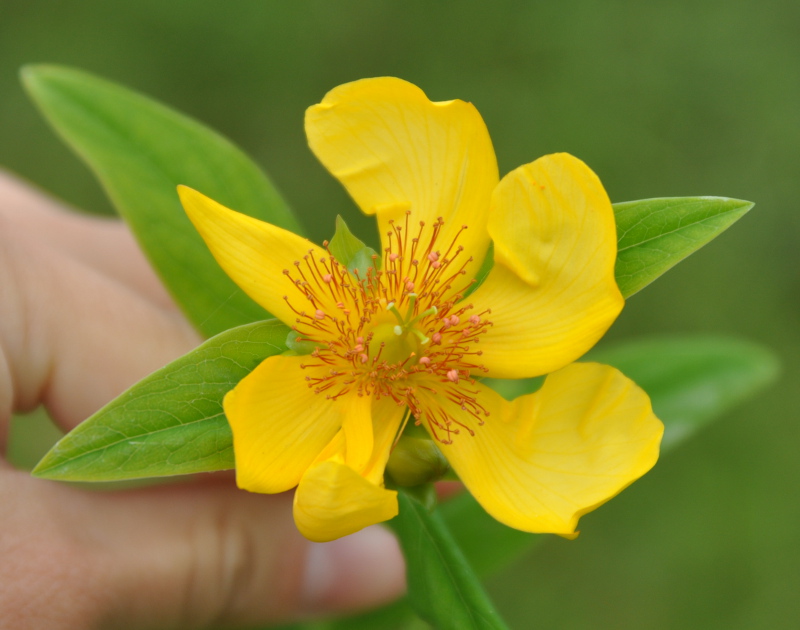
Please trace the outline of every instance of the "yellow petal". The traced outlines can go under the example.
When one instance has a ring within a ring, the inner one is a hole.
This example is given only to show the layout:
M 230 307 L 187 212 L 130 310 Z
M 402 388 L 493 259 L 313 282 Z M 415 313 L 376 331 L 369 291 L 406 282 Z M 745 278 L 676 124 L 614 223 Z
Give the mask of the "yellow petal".
M 372 409 L 374 445 L 372 455 L 364 467 L 358 472 L 373 484 L 382 484 L 386 465 L 392 449 L 396 441 L 403 418 L 409 412 L 404 404 L 399 404 L 389 397 L 383 397 L 373 401 Z
M 486 227 L 491 193 L 498 180 L 496 158 L 485 124 L 473 105 L 462 101 L 431 102 L 419 88 L 400 79 L 384 77 L 357 81 L 340 86 L 329 92 L 321 103 L 308 109 L 306 115 L 306 131 L 311 149 L 330 172 L 337 177 L 365 213 L 377 213 L 384 247 L 390 219 L 403 225 L 407 209 L 411 211 L 411 231 L 416 234 L 421 219 L 430 227 L 440 216 L 446 221 L 436 247 L 444 253 L 463 224 L 470 226 L 457 240 L 475 261 L 470 269 L 476 270 L 482 261 L 489 242 Z
M 381 484 L 386 463 L 396 439 L 403 418 L 407 411 L 406 405 L 399 405 L 390 397 L 382 397 L 377 400 L 368 396 L 358 397 L 354 392 L 353 396 L 340 398 L 338 403 L 342 411 L 342 429 L 325 447 L 316 459 L 314 464 L 329 460 L 345 464 L 374 484 Z
M 324 542 L 353 533 L 370 525 L 390 519 L 397 514 L 396 492 L 383 489 L 383 471 L 405 410 L 389 399 L 384 398 L 372 403 L 372 411 L 374 447 L 369 459 L 360 469 L 353 469 L 351 433 L 346 435 L 344 428 L 334 437 L 300 481 L 294 500 L 294 517 L 299 531 L 311 541 Z M 359 399 L 355 397 L 349 400 L 346 416 L 353 414 L 363 416 L 370 408 L 363 402 L 369 398 Z
M 569 535 L 574 533 L 579 517 L 604 503 L 649 470 L 657 460 L 663 425 L 654 415 L 647 394 L 614 368 L 593 363 L 577 363 L 551 374 L 538 392 L 509 402 L 479 383 L 477 399 L 490 413 L 482 427 L 468 419 L 476 435 L 471 436 L 464 431 L 453 437 L 452 444 L 441 444 L 441 450 L 472 494 L 493 517 L 509 526 L 528 532 Z M 465 421 L 461 408 L 440 396 L 425 400 L 427 405 L 441 404 L 452 417 Z
M 503 178 L 492 198 L 492 214 L 488 226 L 495 245 L 495 266 L 484 283 L 468 299 L 479 312 L 488 308 L 493 325 L 480 338 L 481 362 L 495 377 L 518 378 L 549 373 L 580 357 L 603 335 L 622 309 L 624 301 L 615 282 L 614 269 L 617 249 L 616 228 L 612 206 L 597 176 L 581 161 L 566 153 L 546 156 L 513 171 Z
M 314 394 L 305 381 L 306 372 L 299 366 L 310 357 L 273 356 L 264 361 L 224 397 L 224 410 L 232 430 L 236 464 L 237 486 L 252 492 L 272 493 L 283 492 L 297 485 L 308 467 L 332 439 L 342 425 L 342 405 L 326 398 L 324 394 Z
M 289 326 L 295 325 L 297 314 L 288 306 L 285 295 L 297 310 L 312 313 L 318 308 L 333 313 L 332 302 L 314 306 L 283 272 L 289 269 L 292 278 L 299 279 L 294 262 L 299 261 L 303 266 L 308 263 L 304 259 L 311 251 L 316 260 L 329 257 L 326 252 L 309 241 L 291 232 L 229 209 L 196 191 L 184 186 L 179 186 L 178 190 L 183 207 L 219 264 L 235 283 L 256 302 Z
M 372 400 L 370 396 L 358 396 L 355 392 L 351 392 L 348 402 L 347 411 L 343 419 L 343 431 L 346 443 L 346 459 L 348 466 L 356 470 L 362 470 L 371 457 L 373 450 L 373 434 L 372 419 L 370 409 Z
M 371 483 L 348 466 L 330 460 L 311 467 L 302 479 L 294 498 L 294 517 L 297 528 L 307 538 L 315 542 L 325 542 L 348 535 L 373 524 L 394 518 L 398 510 L 396 493 Z

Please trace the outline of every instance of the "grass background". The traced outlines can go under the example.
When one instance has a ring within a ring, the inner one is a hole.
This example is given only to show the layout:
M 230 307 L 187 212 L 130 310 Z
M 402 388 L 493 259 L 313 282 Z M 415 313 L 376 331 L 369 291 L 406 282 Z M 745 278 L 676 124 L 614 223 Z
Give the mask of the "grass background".
M 362 236 L 374 238 L 374 229 L 307 149 L 302 126 L 303 110 L 341 82 L 369 76 L 396 75 L 420 85 L 433 100 L 460 98 L 474 102 L 487 122 L 503 173 L 548 152 L 568 151 L 582 158 L 600 175 L 613 201 L 661 196 L 720 195 L 756 201 L 756 208 L 729 232 L 633 298 L 604 343 L 645 335 L 706 333 L 738 335 L 774 347 L 784 363 L 784 377 L 776 387 L 702 433 L 608 505 L 582 520 L 583 535 L 573 543 L 554 538 L 490 582 L 490 590 L 512 627 L 573 629 L 800 628 L 800 545 L 796 544 L 800 520 L 800 386 L 800 215 L 797 202 L 800 159 L 800 4 L 786 0 L 675 0 L 665 3 L 607 0 L 524 1 L 320 0 L 225 2 L 221 0 L 106 2 L 99 0 L 0 0 L 0 163 L 76 206 L 94 212 L 110 212 L 110 206 L 90 174 L 49 130 L 20 89 L 16 73 L 24 62 L 51 62 L 78 66 L 152 95 L 224 132 L 263 164 L 316 240 L 330 237 L 337 212 Z M 17 455 L 40 448 L 25 437 L 16 441 Z

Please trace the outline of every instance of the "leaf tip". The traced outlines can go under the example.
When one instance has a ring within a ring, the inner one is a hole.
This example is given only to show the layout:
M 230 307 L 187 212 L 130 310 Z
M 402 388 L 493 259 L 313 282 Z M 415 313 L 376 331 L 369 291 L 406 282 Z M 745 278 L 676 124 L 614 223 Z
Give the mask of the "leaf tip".
M 744 200 L 732 198 L 719 198 L 730 206 L 730 211 L 738 212 L 741 216 L 748 212 L 755 206 L 755 202 Z
M 52 465 L 51 459 L 52 449 L 39 461 L 33 469 L 30 474 L 36 478 L 52 480 L 58 480 L 62 477 L 56 472 L 57 468 Z
M 41 63 L 23 64 L 19 70 L 19 74 L 20 80 L 24 87 L 30 91 L 36 87 L 37 83 L 51 75 L 62 73 L 69 70 L 69 68 L 55 64 Z
M 35 91 L 38 80 L 48 66 L 43 64 L 25 64 L 19 68 L 19 78 L 22 85 L 29 95 L 33 95 Z

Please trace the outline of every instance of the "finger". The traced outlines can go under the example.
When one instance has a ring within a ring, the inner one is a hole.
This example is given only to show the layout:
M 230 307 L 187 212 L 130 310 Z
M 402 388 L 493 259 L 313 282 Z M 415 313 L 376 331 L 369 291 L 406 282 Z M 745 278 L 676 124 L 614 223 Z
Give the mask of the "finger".
M 0 219 L 7 228 L 47 245 L 111 278 L 124 284 L 159 306 L 166 308 L 175 308 L 174 302 L 151 267 L 124 223 L 116 219 L 89 216 L 70 209 L 64 204 L 44 194 L 11 175 L 0 170 Z
M 26 411 L 43 402 L 60 426 L 67 431 L 142 377 L 191 349 L 199 341 L 186 323 L 177 313 L 165 311 L 123 284 L 70 257 L 8 224 L 0 216 L 0 430 L 12 411 Z
M 9 517 L 0 540 L 0 585 L 0 607 L 10 628 L 179 628 L 239 627 L 354 610 L 387 602 L 402 593 L 404 581 L 403 561 L 395 539 L 378 526 L 332 543 L 311 544 L 298 534 L 291 520 L 291 497 L 287 495 L 268 496 L 245 493 L 232 488 L 228 482 L 186 484 L 117 493 L 88 493 L 25 477 L 14 471 L 0 478 L 0 501 Z

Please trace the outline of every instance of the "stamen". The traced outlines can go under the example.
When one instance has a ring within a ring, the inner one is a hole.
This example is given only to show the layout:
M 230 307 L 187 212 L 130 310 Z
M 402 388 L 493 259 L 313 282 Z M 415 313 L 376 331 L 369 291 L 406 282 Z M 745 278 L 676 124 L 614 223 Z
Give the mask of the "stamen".
M 294 328 L 299 338 L 317 344 L 311 353 L 314 363 L 303 363 L 307 384 L 312 390 L 334 400 L 343 395 L 390 397 L 397 405 L 406 406 L 418 424 L 424 421 L 435 439 L 448 444 L 457 436 L 469 437 L 488 415 L 470 376 L 487 370 L 480 362 L 479 336 L 492 325 L 489 308 L 476 314 L 473 305 L 461 303 L 462 296 L 476 281 L 465 274 L 471 261 L 457 242 L 465 226 L 443 247 L 441 240 L 445 224 L 441 217 L 428 227 L 423 221 L 412 231 L 409 211 L 400 225 L 390 220 L 381 270 L 376 263 L 363 274 L 346 270 L 329 251 L 322 258 L 312 250 L 283 272 L 294 288 L 284 299 L 297 318 Z M 388 337 L 376 327 L 386 325 L 384 312 L 391 311 L 397 320 Z M 445 401 L 463 414 L 454 419 L 441 403 Z

